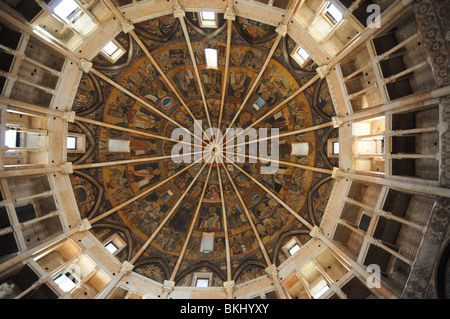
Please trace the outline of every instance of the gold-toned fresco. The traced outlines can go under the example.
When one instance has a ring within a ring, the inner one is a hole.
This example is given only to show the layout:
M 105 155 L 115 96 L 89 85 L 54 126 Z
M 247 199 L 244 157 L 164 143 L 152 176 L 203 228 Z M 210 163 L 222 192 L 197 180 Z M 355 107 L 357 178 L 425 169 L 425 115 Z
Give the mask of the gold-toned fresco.
M 155 232 L 171 211 L 171 216 L 158 232 L 140 259 L 135 271 L 155 281 L 162 282 L 168 279 L 183 248 L 191 224 L 193 228 L 177 276 L 177 285 L 190 286 L 196 272 L 213 272 L 213 286 L 222 286 L 226 271 L 226 241 L 228 236 L 233 275 L 238 284 L 264 275 L 265 262 L 257 237 L 261 239 L 270 257 L 279 261 L 283 258 L 278 247 L 286 232 L 301 228 L 299 221 L 262 188 L 231 164 L 226 167 L 245 205 L 239 199 L 227 174 L 220 168 L 223 195 L 220 191 L 219 177 L 214 166 L 208 179 L 208 168 L 202 171 L 189 191 L 184 193 L 200 170 L 202 164 L 194 165 L 172 178 L 187 165 L 166 159 L 143 162 L 151 157 L 170 155 L 174 142 L 107 128 L 100 128 L 96 133 L 95 151 L 89 160 L 101 162 L 142 159 L 142 162 L 102 167 L 89 173 L 98 186 L 81 175 L 73 174 L 71 180 L 84 215 L 92 217 L 146 192 L 143 196 L 117 211 L 107 222 L 126 228 L 131 234 L 129 241 L 133 243 L 127 258 L 131 258 Z M 103 72 L 121 86 L 143 99 L 146 103 L 139 102 L 116 88 L 105 89 L 106 84 L 94 77 L 83 77 L 73 107 L 75 111 L 91 110 L 94 104 L 103 101 L 89 116 L 107 123 L 168 138 L 177 126 L 171 120 L 193 132 L 195 120 L 202 120 L 204 129 L 208 128 L 207 115 L 211 116 L 213 125 L 217 124 L 221 110 L 223 85 L 227 84 L 223 110 L 222 129 L 226 129 L 238 112 L 234 127 L 247 127 L 269 112 L 307 82 L 310 78 L 291 71 L 282 58 L 281 44 L 265 69 L 254 91 L 250 90 L 263 67 L 276 35 L 274 27 L 239 17 L 233 25 L 229 72 L 225 74 L 226 46 L 226 28 L 216 37 L 205 36 L 192 27 L 188 28 L 193 38 L 192 47 L 198 68 L 199 80 L 178 20 L 169 15 L 135 24 L 136 31 L 177 93 L 173 91 L 145 54 L 136 48 L 127 65 L 119 70 L 109 69 Z M 276 174 L 260 174 L 260 163 L 249 165 L 248 160 L 239 166 L 312 224 L 319 222 L 330 190 L 330 183 L 324 183 L 310 192 L 319 179 L 303 169 L 280 165 Z M 278 111 L 259 123 L 255 128 L 279 129 L 280 133 L 289 132 L 317 124 L 318 119 L 333 115 L 333 107 L 326 82 L 293 98 Z M 317 167 L 320 160 L 318 147 L 321 136 L 312 132 L 279 139 L 280 160 Z M 204 48 L 218 48 L 218 69 L 207 69 Z M 310 145 L 308 154 L 303 156 L 291 155 L 291 143 L 306 142 Z M 181 97 L 195 118 L 191 117 L 176 93 Z M 221 195 L 225 201 L 225 220 L 222 211 Z M 253 106 L 258 97 L 264 101 L 263 105 Z M 95 201 L 94 197 L 104 191 L 101 201 Z M 313 108 L 313 104 L 324 113 L 319 116 Z M 120 42 L 128 50 L 132 45 L 127 42 Z M 185 196 L 183 201 L 174 208 L 180 196 Z M 257 235 L 252 229 L 251 222 L 256 225 Z M 198 207 L 198 219 L 192 220 Z M 249 101 L 239 110 L 246 97 Z M 147 191 L 158 183 L 162 183 L 157 188 Z M 206 110 L 201 92 L 205 94 Z M 255 264 L 245 264 L 250 258 Z M 130 40 L 120 35 L 121 41 Z M 309 212 L 308 203 L 314 211 Z M 204 188 L 204 195 L 199 203 Z

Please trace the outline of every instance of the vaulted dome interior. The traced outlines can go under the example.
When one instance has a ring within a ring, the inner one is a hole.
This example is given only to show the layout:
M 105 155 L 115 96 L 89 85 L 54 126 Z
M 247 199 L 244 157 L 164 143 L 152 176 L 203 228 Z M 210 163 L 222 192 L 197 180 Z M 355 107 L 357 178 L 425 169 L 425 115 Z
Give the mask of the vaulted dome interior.
M 442 284 L 437 265 L 448 241 L 448 91 L 448 38 L 443 13 L 449 6 L 428 0 L 402 1 L 243 0 L 239 1 L 75 0 L 5 1 L 0 4 L 1 101 L 2 146 L 0 228 L 0 298 L 140 299 L 145 298 L 277 298 L 281 299 L 354 298 L 418 298 L 437 295 Z M 371 284 L 373 268 L 378 282 Z

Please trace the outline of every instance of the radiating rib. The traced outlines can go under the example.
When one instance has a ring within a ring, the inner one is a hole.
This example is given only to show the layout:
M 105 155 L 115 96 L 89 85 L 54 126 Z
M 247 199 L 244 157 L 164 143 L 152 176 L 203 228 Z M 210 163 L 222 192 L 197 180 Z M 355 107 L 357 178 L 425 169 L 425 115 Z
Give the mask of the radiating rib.
M 242 155 L 248 158 L 253 159 L 267 161 L 272 161 L 277 163 L 283 165 L 299 168 L 316 172 L 320 173 L 329 174 L 331 175 L 333 172 L 333 170 L 320 168 L 312 166 L 303 165 L 301 164 L 283 161 L 277 160 L 271 158 L 267 158 L 255 156 L 244 154 L 240 154 L 233 152 L 231 152 L 231 154 L 236 155 Z M 227 155 L 230 154 L 229 152 Z
M 218 124 L 218 128 L 221 129 L 221 125 L 223 113 L 223 109 L 225 102 L 226 93 L 228 86 L 229 68 L 230 54 L 231 48 L 232 26 L 233 22 L 230 18 L 227 22 L 227 38 L 226 55 L 225 68 L 222 82 L 223 86 L 220 110 Z
M 136 95 L 122 86 L 117 83 L 109 78 L 99 71 L 93 68 L 89 71 L 94 74 L 103 80 L 124 93 L 128 95 L 137 101 L 142 104 L 151 111 L 161 117 L 167 120 L 176 126 L 184 130 L 194 137 L 201 141 L 201 142 L 206 144 L 206 142 L 200 138 L 176 121 L 169 116 L 160 111 L 154 106 L 149 103 L 142 98 Z
M 174 268 L 171 276 L 169 280 L 174 281 L 182 260 L 184 256 L 188 244 L 192 234 L 195 226 L 197 222 L 199 213 L 202 205 L 204 196 L 206 191 L 210 176 L 212 168 L 212 165 L 210 165 L 204 186 L 195 212 L 193 217 L 185 240 L 181 251 L 176 264 Z
M 231 128 L 245 106 L 248 100 L 258 84 L 268 65 L 282 37 L 280 34 L 278 34 L 272 47 L 261 69 L 253 83 L 244 100 L 241 104 L 233 119 L 232 120 L 227 128 Z
M 262 141 L 269 140 L 275 138 L 280 138 L 298 134 L 301 134 L 315 130 L 317 130 L 332 126 L 333 124 L 332 122 L 329 122 L 325 123 L 306 128 L 301 129 L 294 131 L 289 132 L 280 134 L 275 134 L 275 135 L 246 142 L 237 144 L 235 145 L 236 147 L 249 144 L 258 143 Z
M 226 173 L 231 184 L 238 198 L 240 203 L 244 210 L 247 219 L 253 231 L 263 255 L 266 262 L 269 267 L 272 264 L 261 238 L 260 237 L 258 232 L 245 203 L 236 186 L 225 165 L 222 163 L 223 168 Z
M 102 214 L 90 220 L 90 223 L 93 224 L 117 211 L 139 199 L 147 195 L 156 189 L 160 186 L 171 180 L 177 176 L 184 172 L 190 168 L 198 162 L 202 160 L 200 159 L 199 159 L 184 168 L 165 179 L 159 182 L 137 195 L 123 203 L 118 205 L 117 206 Z
M 139 158 L 127 160 L 114 161 L 108 162 L 95 163 L 81 164 L 74 165 L 72 166 L 73 170 L 81 169 L 94 168 L 110 166 L 131 164 L 149 162 L 162 160 L 169 159 L 173 159 L 174 157 L 178 157 L 189 156 L 202 153 L 203 152 L 194 152 L 192 153 L 180 155 L 171 155 L 151 157 Z
M 212 128 L 212 125 L 206 100 L 201 79 L 193 50 L 186 24 L 182 15 L 179 19 L 182 29 L 190 55 L 195 75 L 197 79 L 198 83 L 206 114 L 209 127 Z
M 224 229 L 225 237 L 226 254 L 227 268 L 227 281 L 231 281 L 232 280 L 231 269 L 231 262 L 230 247 L 229 243 L 228 226 L 228 220 L 226 212 L 225 200 L 224 197 L 222 180 L 220 172 L 220 167 L 218 163 L 217 165 L 217 170 L 219 185 L 221 201 L 222 211 L 222 216 Z
M 202 131 L 204 133 L 203 127 L 195 120 L 196 118 L 185 102 L 184 100 L 170 80 L 162 70 L 157 62 L 150 53 L 145 45 L 142 41 L 138 36 L 134 30 L 130 30 L 129 32 L 133 38 L 153 65 L 161 76 L 165 82 L 176 96 L 190 116 L 194 120 L 194 124 L 196 124 Z M 125 23 L 127 22 L 121 13 L 110 0 L 101 0 L 112 12 L 120 22 Z
M 254 122 L 252 122 L 249 126 L 245 128 L 239 133 L 234 136 L 234 138 L 235 138 L 247 131 L 249 129 L 260 123 L 262 121 L 268 117 L 276 113 L 277 112 L 287 103 L 305 90 L 320 78 L 320 76 L 316 75 L 309 81 L 290 96 L 281 102 L 276 106 L 266 113 L 261 117 Z
M 250 178 L 250 179 L 264 190 L 273 198 L 293 215 L 303 224 L 312 231 L 313 227 L 309 222 L 299 215 L 290 207 L 275 194 L 269 189 L 244 170 L 239 167 L 239 166 L 232 162 L 230 163 L 234 166 L 245 175 Z
M 166 215 L 162 222 L 161 221 L 158 227 L 148 239 L 146 242 L 136 254 L 130 261 L 131 264 L 134 264 L 147 248 L 162 228 L 172 215 L 173 213 L 182 201 L 192 186 L 193 186 L 200 175 L 204 168 L 207 164 L 205 163 L 191 182 L 178 200 L 173 206 L 171 210 Z

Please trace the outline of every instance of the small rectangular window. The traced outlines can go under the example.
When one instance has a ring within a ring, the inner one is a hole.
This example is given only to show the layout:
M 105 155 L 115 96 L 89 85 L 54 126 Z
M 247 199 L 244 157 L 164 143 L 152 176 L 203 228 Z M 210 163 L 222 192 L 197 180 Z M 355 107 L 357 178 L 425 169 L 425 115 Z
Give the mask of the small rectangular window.
M 119 249 L 111 242 L 113 241 L 109 242 L 105 245 L 105 247 L 111 254 L 113 254 Z
M 300 251 L 300 246 L 297 244 L 295 244 L 295 245 L 288 250 L 288 251 L 291 256 L 295 254 L 299 249 Z
M 297 49 L 297 53 L 305 62 L 309 57 L 309 55 L 303 48 L 299 47 L 298 51 Z
M 54 14 L 58 16 L 67 23 L 78 32 L 85 36 L 89 34 L 96 26 L 96 25 L 93 21 L 82 9 L 74 0 L 62 0 L 53 10 Z
M 297 63 L 302 67 L 305 66 L 306 62 L 309 60 L 310 56 L 308 52 L 303 48 L 299 46 L 294 52 L 292 55 L 292 56 Z
M 303 142 L 299 143 L 293 143 L 292 146 L 292 150 L 291 155 L 302 156 L 307 156 L 309 153 L 309 144 L 306 142 Z
M 205 253 L 209 253 L 213 252 L 214 248 L 214 237 L 215 233 L 208 233 L 204 232 L 202 235 L 200 248 L 200 252 Z
M 329 290 L 330 287 L 327 285 L 326 285 L 313 295 L 314 299 L 317 299 L 321 297 L 325 292 Z
M 110 57 L 120 48 L 112 41 L 110 41 L 103 47 L 102 52 L 103 52 Z
M 17 143 L 19 139 L 18 137 L 19 133 L 14 130 L 6 130 L 5 133 L 5 142 L 4 140 L 5 146 L 6 146 L 10 148 L 14 148 L 18 146 Z
M 61 17 L 70 21 L 71 23 L 72 21 L 69 20 L 73 19 L 76 14 L 82 10 L 74 0 L 62 0 L 54 9 L 54 13 Z
M 108 142 L 108 150 L 111 152 L 130 152 L 130 141 L 128 140 L 122 140 L 110 139 Z
M 340 142 L 336 141 L 332 143 L 332 154 L 335 155 L 339 155 L 339 143 Z
M 55 277 L 53 279 L 58 286 L 65 292 L 69 292 L 70 291 L 74 288 L 79 281 L 77 277 L 76 277 L 68 271 L 64 271 Z
M 197 278 L 195 287 L 208 287 L 209 285 L 209 279 L 205 278 Z
M 217 60 L 218 60 L 217 50 L 215 49 L 210 48 L 206 48 L 205 51 L 206 60 L 207 68 L 212 68 L 217 69 L 218 64 Z
M 264 105 L 265 101 L 263 98 L 259 97 L 258 99 L 253 105 L 255 108 L 256 109 L 258 110 Z
M 328 18 L 333 24 L 336 24 L 343 19 L 343 15 L 339 10 L 334 4 L 330 3 L 327 8 L 325 14 Z
M 77 148 L 77 137 L 73 136 L 67 136 L 67 149 L 70 150 L 76 150 Z
M 201 11 L 201 17 L 203 21 L 215 21 L 215 12 L 209 11 Z
M 199 21 L 200 27 L 207 28 L 217 28 L 218 26 L 218 21 L 216 13 L 212 11 L 201 11 L 199 14 Z

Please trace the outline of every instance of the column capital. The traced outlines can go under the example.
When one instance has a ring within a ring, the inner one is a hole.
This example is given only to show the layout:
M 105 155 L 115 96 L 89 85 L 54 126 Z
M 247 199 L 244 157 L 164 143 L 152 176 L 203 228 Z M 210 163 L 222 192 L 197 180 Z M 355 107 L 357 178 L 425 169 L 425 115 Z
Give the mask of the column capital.
M 224 14 L 224 18 L 228 20 L 233 20 L 234 22 L 236 15 L 236 13 L 234 9 L 229 7 L 227 7 L 225 12 Z
M 275 31 L 279 34 L 284 37 L 285 35 L 286 37 L 288 27 L 287 26 L 286 24 L 279 24 L 276 29 Z
M 125 275 L 130 274 L 134 267 L 134 265 L 127 261 L 124 261 L 120 270 L 121 273 Z
M 332 178 L 335 179 L 340 178 L 341 176 L 342 170 L 337 167 L 333 167 Z
M 175 284 L 175 282 L 174 281 L 164 280 L 163 285 L 163 291 L 167 292 L 168 293 L 172 292 L 174 288 Z
M 173 14 L 175 18 L 181 18 L 185 16 L 185 10 L 180 6 L 178 6 L 174 8 Z
M 78 223 L 77 227 L 78 226 L 79 227 L 79 231 L 86 231 L 91 229 L 92 227 L 88 219 L 86 218 L 82 220 Z
M 61 165 L 61 172 L 64 174 L 72 174 L 73 172 L 72 162 L 67 162 Z
M 93 63 L 84 59 L 80 59 L 80 63 L 79 66 L 82 71 L 86 73 L 89 73 L 92 67 Z
M 275 264 L 273 264 L 271 265 L 266 268 L 265 267 L 265 272 L 270 275 L 272 276 L 276 276 L 278 272 L 277 268 Z
M 75 120 L 75 112 L 73 111 L 66 111 L 68 112 L 64 112 L 62 118 L 67 121 L 71 123 L 73 123 Z
M 314 226 L 312 230 L 311 230 L 309 235 L 314 238 L 319 238 L 321 234 L 322 236 L 321 229 L 318 227 L 320 226 Z
M 133 24 L 129 21 L 128 20 L 126 21 L 122 21 L 121 23 L 121 27 L 124 33 L 127 33 L 131 31 L 135 28 Z
M 319 75 L 321 79 L 325 78 L 328 73 L 327 66 L 328 65 L 323 65 L 323 66 L 316 68 L 316 70 Z
M 342 119 L 336 116 L 334 117 L 332 117 L 332 123 L 334 128 L 336 128 L 340 127 L 343 123 Z
M 9 284 L 5 282 L 6 283 L 1 284 L 0 287 L 0 298 L 2 298 L 12 293 L 14 289 L 15 285 L 13 284 L 9 285 Z
M 223 286 L 226 292 L 228 293 L 232 293 L 234 291 L 235 287 L 235 281 L 225 281 L 224 283 L 223 281 Z

